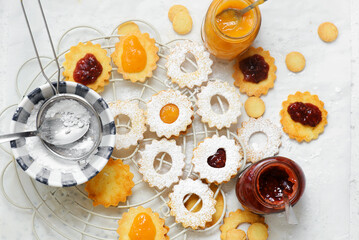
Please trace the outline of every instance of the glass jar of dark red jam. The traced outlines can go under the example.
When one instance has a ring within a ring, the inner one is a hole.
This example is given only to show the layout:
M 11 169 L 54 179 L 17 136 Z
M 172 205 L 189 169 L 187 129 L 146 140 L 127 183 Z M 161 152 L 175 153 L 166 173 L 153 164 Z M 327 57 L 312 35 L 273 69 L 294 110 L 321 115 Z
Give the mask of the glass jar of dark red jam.
M 289 200 L 292 205 L 295 205 L 301 197 L 305 188 L 305 176 L 300 166 L 296 163 L 288 158 L 278 156 L 276 157 L 270 157 L 257 162 L 244 171 L 238 180 L 236 187 L 236 194 L 238 199 L 243 206 L 253 212 L 260 214 L 264 214 L 281 212 L 285 210 L 284 198 L 284 194 L 287 195 Z

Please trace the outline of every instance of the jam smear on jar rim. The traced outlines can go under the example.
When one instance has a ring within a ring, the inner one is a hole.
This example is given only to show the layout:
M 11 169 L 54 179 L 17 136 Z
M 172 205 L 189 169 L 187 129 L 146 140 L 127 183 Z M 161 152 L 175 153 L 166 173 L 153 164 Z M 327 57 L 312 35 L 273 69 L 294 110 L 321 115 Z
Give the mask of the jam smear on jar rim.
M 288 106 L 287 110 L 292 120 L 296 122 L 299 122 L 304 125 L 308 125 L 312 127 L 316 126 L 321 122 L 322 118 L 322 113 L 318 107 L 310 103 L 296 102 L 294 102 Z
M 259 179 L 258 185 L 259 191 L 263 199 L 272 203 L 282 203 L 284 194 L 285 194 L 290 198 L 294 191 L 294 187 L 296 180 L 291 176 L 288 173 L 284 168 L 277 166 L 271 166 L 266 169 L 260 174 Z
M 103 70 L 101 63 L 99 62 L 93 54 L 89 53 L 82 58 L 78 61 L 75 69 L 73 75 L 74 80 L 79 83 L 84 85 L 88 85 L 89 84 L 94 83 L 101 74 Z
M 254 54 L 253 56 L 248 57 L 244 59 L 239 62 L 239 67 L 242 72 L 244 76 L 244 81 L 255 83 L 258 83 L 268 78 L 269 66 L 269 65 L 262 56 L 258 54 Z
M 226 153 L 224 149 L 223 148 L 219 148 L 215 154 L 207 158 L 207 164 L 214 168 L 221 168 L 225 167 L 226 161 Z

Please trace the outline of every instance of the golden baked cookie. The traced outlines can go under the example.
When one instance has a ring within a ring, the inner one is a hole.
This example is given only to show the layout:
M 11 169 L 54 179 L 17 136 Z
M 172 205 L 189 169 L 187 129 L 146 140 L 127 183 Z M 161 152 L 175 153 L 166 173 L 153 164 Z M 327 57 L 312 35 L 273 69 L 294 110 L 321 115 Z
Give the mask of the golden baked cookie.
M 152 77 L 152 73 L 157 67 L 156 63 L 159 59 L 158 54 L 157 56 L 158 49 L 155 44 L 155 40 L 151 38 L 148 33 L 141 33 L 138 27 L 135 23 L 131 22 L 127 22 L 119 26 L 118 30 L 118 34 L 123 36 L 120 36 L 120 40 L 115 46 L 115 51 L 110 55 L 114 63 L 118 68 L 117 71 L 122 75 L 124 79 L 127 79 L 133 82 L 144 82 L 147 77 Z
M 320 101 L 317 95 L 312 95 L 308 92 L 297 92 L 293 95 L 289 95 L 287 100 L 282 103 L 282 109 L 280 112 L 281 119 L 280 121 L 283 127 L 283 131 L 287 133 L 291 139 L 295 139 L 299 142 L 305 141 L 308 142 L 314 139 L 317 139 L 320 133 L 324 132 L 324 128 L 327 123 L 327 112 L 324 108 L 324 103 Z M 293 120 L 291 116 L 288 111 L 292 112 L 292 113 L 295 118 L 297 117 L 300 119 Z M 297 121 L 303 119 L 303 123 Z
M 216 203 L 215 207 L 216 211 L 212 216 L 212 221 L 206 223 L 206 228 L 210 227 L 217 223 L 217 222 L 221 217 L 223 213 L 224 209 L 224 199 L 222 195 L 221 191 L 219 191 L 216 198 L 215 197 Z M 185 204 L 185 207 L 189 210 L 196 204 L 199 199 L 197 195 L 191 195 L 191 196 L 187 201 Z M 191 211 L 195 212 L 199 211 L 202 207 L 202 202 L 201 202 Z M 210 187 L 210 188 L 214 193 L 217 191 L 218 187 L 212 184 Z
M 191 15 L 186 11 L 180 11 L 174 16 L 173 21 L 173 28 L 175 32 L 181 35 L 184 35 L 189 33 L 192 29 L 193 22 L 192 19 Z
M 181 5 L 174 5 L 169 9 L 168 13 L 168 17 L 171 22 L 173 22 L 173 20 L 175 16 L 176 15 L 180 12 L 184 11 L 185 12 L 189 13 L 188 9 L 185 6 Z
M 158 240 L 164 240 L 169 239 L 167 235 L 169 229 L 165 225 L 165 220 L 159 217 L 159 213 L 155 213 L 149 208 L 144 209 L 141 205 L 137 208 L 130 208 L 128 212 L 123 214 L 121 219 L 118 222 L 118 227 L 117 232 L 119 235 L 119 240 L 145 240 L 149 239 Z
M 113 206 L 117 206 L 119 202 L 125 202 L 128 196 L 133 195 L 131 190 L 134 185 L 133 179 L 134 175 L 130 171 L 130 167 L 122 162 L 120 159 L 116 160 L 110 158 L 108 162 L 104 168 L 94 178 L 90 180 L 86 183 L 85 189 L 88 193 L 88 197 L 93 200 L 93 206 L 102 205 L 106 207 Z
M 69 52 L 65 54 L 65 61 L 63 64 L 64 70 L 63 74 L 66 79 L 65 80 L 79 83 L 85 85 L 90 88 L 97 92 L 101 92 L 104 90 L 104 86 L 108 85 L 109 83 L 110 74 L 112 70 L 110 63 L 111 59 L 107 55 L 107 51 L 101 48 L 100 44 L 95 44 L 95 45 L 91 42 L 83 43 L 81 42 L 76 46 L 71 47 Z
M 336 26 L 333 23 L 329 22 L 325 22 L 321 24 L 320 24 L 318 28 L 318 34 L 322 41 L 323 40 L 325 42 L 332 42 L 337 39 L 338 34 L 338 30 Z
M 247 232 L 248 236 L 248 240 L 267 240 L 268 236 L 268 228 L 265 224 L 259 223 L 254 223 L 248 228 Z
M 246 234 L 243 230 L 239 229 L 232 229 L 228 231 L 226 235 L 226 240 L 246 240 L 247 238 L 246 239 Z
M 300 72 L 305 68 L 306 62 L 305 57 L 299 52 L 298 52 L 295 51 L 288 54 L 287 55 L 285 61 L 286 65 L 288 69 L 289 70 L 295 73 Z
M 265 110 L 265 104 L 263 100 L 257 97 L 249 97 L 244 104 L 245 110 L 248 116 L 254 118 L 258 118 L 260 117 L 264 114 Z
M 239 56 L 236 60 L 234 67 L 234 72 L 233 77 L 235 81 L 234 85 L 240 88 L 240 92 L 245 93 L 249 96 L 254 96 L 258 97 L 263 94 L 267 94 L 268 90 L 274 87 L 274 82 L 276 78 L 276 73 L 277 68 L 274 63 L 275 59 L 271 57 L 269 51 L 264 51 L 262 47 L 256 48 L 250 47 L 244 54 Z
M 261 216 L 253 213 L 249 211 L 245 210 L 238 209 L 237 211 L 229 213 L 228 217 L 224 218 L 224 222 L 222 226 L 220 227 L 221 235 L 221 240 L 227 240 L 227 232 L 233 229 L 236 229 L 240 224 L 245 223 L 251 223 L 249 224 L 258 223 L 264 223 L 265 218 Z

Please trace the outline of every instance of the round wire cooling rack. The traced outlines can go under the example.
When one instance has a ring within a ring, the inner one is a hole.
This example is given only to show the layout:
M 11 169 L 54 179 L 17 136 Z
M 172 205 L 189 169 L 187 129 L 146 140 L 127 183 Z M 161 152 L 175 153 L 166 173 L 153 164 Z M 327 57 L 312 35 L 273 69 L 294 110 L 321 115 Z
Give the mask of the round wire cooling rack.
M 115 207 L 106 208 L 100 207 L 93 207 L 92 200 L 88 199 L 83 185 L 66 188 L 54 188 L 37 182 L 26 175 L 17 165 L 10 149 L 0 144 L 1 149 L 8 155 L 10 160 L 2 171 L 0 178 L 1 184 L 0 188 L 7 201 L 18 208 L 32 211 L 32 229 L 36 239 L 47 239 L 49 235 L 62 239 L 117 239 L 117 222 L 121 217 L 122 213 L 133 207 L 144 205 L 150 207 L 166 220 L 166 224 L 170 229 L 168 234 L 171 239 L 187 239 L 188 231 L 207 232 L 217 227 L 222 220 L 226 212 L 226 198 L 220 184 L 215 192 L 215 197 L 222 193 L 224 204 L 222 215 L 218 221 L 210 227 L 204 229 L 194 230 L 187 228 L 183 228 L 181 224 L 176 223 L 170 215 L 170 210 L 167 205 L 169 189 L 165 189 L 161 191 L 151 187 L 143 181 L 138 169 L 137 161 L 139 153 L 145 144 L 157 138 L 148 133 L 149 136 L 144 138 L 141 143 L 127 151 L 124 156 L 119 156 L 115 153 L 112 157 L 116 159 L 120 158 L 131 166 L 131 170 L 135 175 L 135 185 L 132 190 L 133 194 L 127 198 L 126 202 Z M 123 93 L 133 92 L 135 96 L 125 97 L 128 101 L 137 101 L 140 106 L 144 106 L 151 96 L 161 90 L 170 88 L 178 90 L 192 101 L 194 108 L 195 96 L 200 88 L 188 89 L 181 89 L 167 77 L 164 62 L 169 48 L 177 39 L 162 45 L 159 32 L 150 24 L 144 21 L 135 19 L 130 21 L 136 22 L 141 28 L 146 30 L 156 39 L 156 43 L 159 48 L 158 54 L 160 58 L 153 76 L 142 83 L 132 83 L 124 79 L 116 72 L 117 68 L 113 65 L 109 86 L 103 95 L 106 100 L 116 101 L 121 98 Z M 210 129 L 195 116 L 191 127 L 185 135 L 180 135 L 176 140 L 181 146 L 187 160 L 183 178 L 198 178 L 198 175 L 194 173 L 188 156 L 201 140 L 214 134 L 226 136 L 233 139 L 243 146 L 237 135 L 228 129 L 222 130 Z M 123 22 L 118 25 L 110 35 L 106 35 L 101 31 L 90 26 L 80 26 L 71 28 L 62 35 L 57 46 L 58 59 L 62 57 L 69 49 L 60 52 L 61 45 L 66 38 L 76 31 L 89 30 L 100 36 L 87 40 L 94 42 L 101 41 L 103 48 L 112 53 L 119 36 L 114 33 Z M 40 72 L 30 80 L 19 77 L 25 67 L 37 58 L 31 58 L 20 67 L 16 77 L 16 90 L 20 101 L 33 88 L 40 83 Z M 14 180 L 4 177 L 12 166 L 19 185 L 29 206 L 23 206 L 12 199 L 7 193 L 5 184 L 7 180 Z M 171 168 L 171 162 L 166 159 L 165 152 L 156 158 L 157 162 L 156 170 L 159 171 L 164 168 Z M 15 104 L 7 107 L 0 112 L 0 118 L 11 116 L 17 105 Z M 116 119 L 116 129 L 131 129 L 131 122 L 123 123 Z M 40 59 L 48 61 L 43 68 L 49 70 L 56 60 L 45 56 Z M 219 111 L 225 112 L 225 107 L 219 96 L 217 96 Z M 242 146 L 244 155 L 240 173 L 247 167 L 245 150 Z M 186 56 L 187 64 L 197 67 L 195 62 Z M 191 212 L 201 202 L 200 198 L 191 209 Z M 57 69 L 48 75 L 52 78 L 57 74 Z M 181 67 L 182 71 L 187 72 L 186 67 Z M 130 87 L 130 91 L 123 91 L 126 87 Z M 184 200 L 185 203 L 191 196 L 187 196 Z M 45 233 L 47 237 L 43 238 Z

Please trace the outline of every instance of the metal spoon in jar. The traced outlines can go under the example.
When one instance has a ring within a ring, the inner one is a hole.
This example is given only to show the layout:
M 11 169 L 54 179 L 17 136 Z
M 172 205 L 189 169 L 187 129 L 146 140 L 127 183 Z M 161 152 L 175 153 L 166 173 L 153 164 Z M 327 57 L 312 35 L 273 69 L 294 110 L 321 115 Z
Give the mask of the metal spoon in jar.
M 43 140 L 53 145 L 63 145 L 72 143 L 78 140 L 86 134 L 89 128 L 90 124 L 80 124 L 74 125 L 70 127 L 66 127 L 61 119 L 61 114 L 57 114 L 53 117 L 45 118 L 41 125 L 37 130 L 33 131 L 22 132 L 10 134 L 0 135 L 0 143 L 19 139 L 17 138 L 38 136 Z
M 230 22 L 232 23 L 227 25 L 236 25 L 240 22 L 242 15 L 256 7 L 261 4 L 262 4 L 268 0 L 259 0 L 244 8 L 242 9 L 228 8 L 222 11 L 218 14 L 216 16 L 217 19 L 224 19 L 222 18 L 231 19 L 236 19 Z

